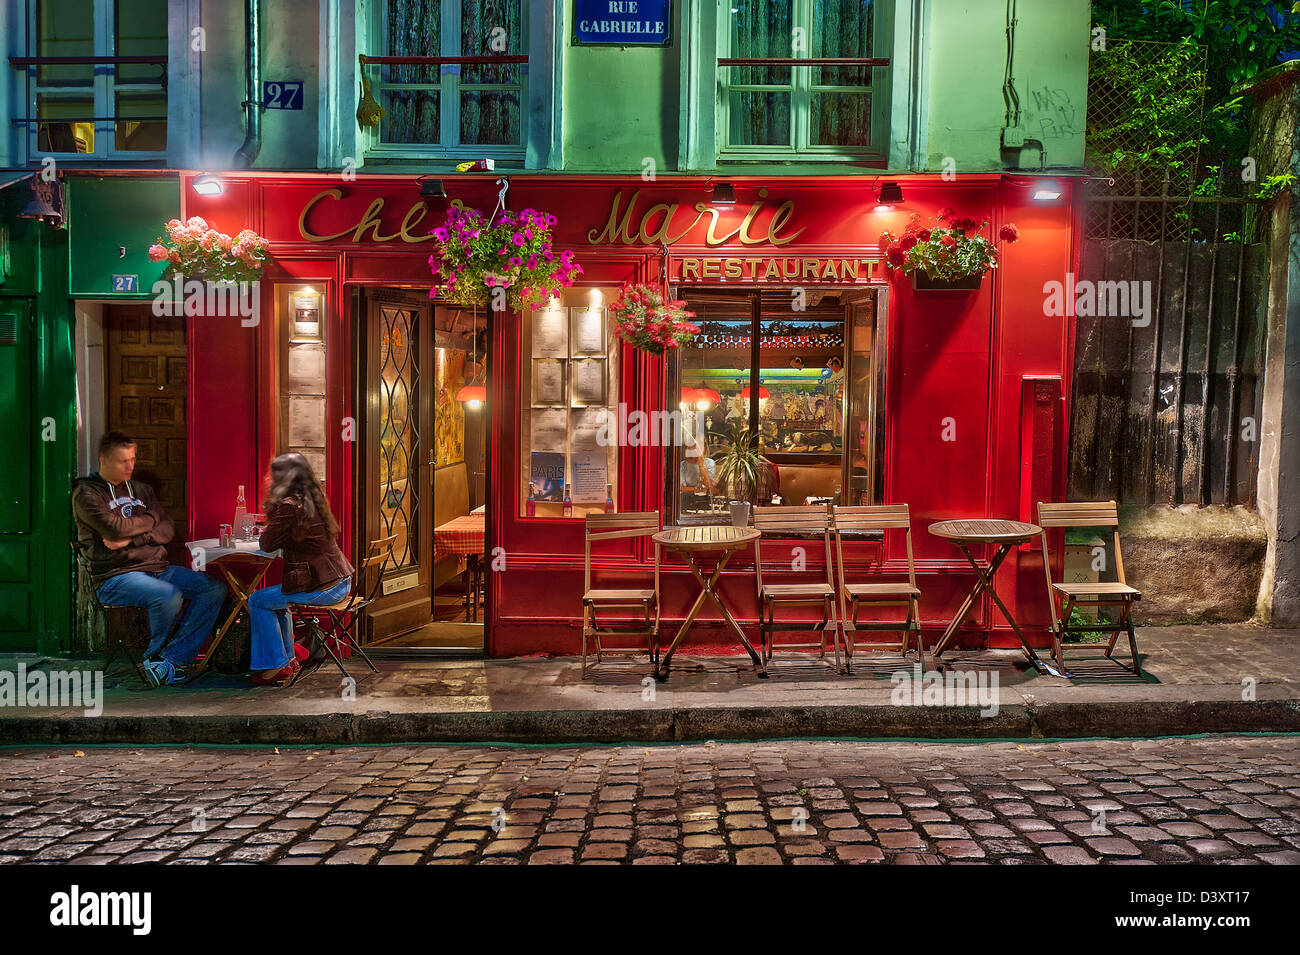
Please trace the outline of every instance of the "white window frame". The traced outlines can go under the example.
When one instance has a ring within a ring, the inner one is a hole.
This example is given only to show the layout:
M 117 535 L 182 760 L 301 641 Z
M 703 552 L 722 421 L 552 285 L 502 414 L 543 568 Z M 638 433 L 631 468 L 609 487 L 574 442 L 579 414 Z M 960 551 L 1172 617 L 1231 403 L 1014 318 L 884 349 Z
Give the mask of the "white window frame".
M 816 86 L 815 92 L 849 92 L 870 98 L 869 145 L 865 147 L 811 143 L 811 67 L 791 67 L 791 84 L 787 88 L 791 95 L 791 141 L 786 144 L 730 144 L 730 96 L 733 91 L 758 91 L 783 89 L 775 85 L 731 84 L 731 71 L 739 68 L 716 65 L 717 89 L 715 123 L 718 161 L 806 160 L 815 161 L 887 160 L 889 151 L 890 82 L 894 65 L 887 67 L 869 67 L 873 72 L 873 81 L 867 93 L 858 92 L 862 87 Z M 892 59 L 893 31 L 893 4 L 887 0 L 875 0 L 871 57 Z M 716 60 L 738 55 L 730 50 L 730 3 L 719 3 L 718 8 Z M 811 58 L 813 0 L 793 0 L 792 23 L 807 30 L 809 47 L 798 58 Z
M 520 84 L 474 84 L 464 88 L 484 91 L 517 89 L 520 103 L 519 127 L 520 139 L 517 144 L 505 145 L 461 144 L 460 139 L 460 78 L 463 67 L 454 63 L 441 66 L 438 84 L 379 84 L 377 72 L 371 74 L 373 95 L 382 104 L 381 89 L 439 89 L 439 142 L 426 144 L 410 143 L 386 143 L 381 140 L 384 119 L 378 130 L 366 130 L 366 155 L 374 159 L 443 158 L 488 158 L 509 163 L 523 162 L 526 150 L 530 117 L 528 84 L 530 63 L 520 64 Z M 442 7 L 442 25 L 438 55 L 447 57 L 467 55 L 459 49 L 461 30 L 461 4 L 456 0 L 440 0 Z M 375 0 L 370 35 L 379 38 L 378 49 L 366 55 L 380 56 L 394 55 L 389 44 L 386 5 L 382 0 Z M 529 0 L 521 0 L 521 22 L 520 53 L 511 55 L 530 55 L 529 33 L 530 29 Z M 474 151 L 471 157 L 465 155 L 467 149 Z
M 116 83 L 117 64 L 91 65 L 93 79 L 90 87 L 44 86 L 38 84 L 39 66 L 25 66 L 27 117 L 25 139 L 29 163 L 47 155 L 64 162 L 99 161 L 145 163 L 166 161 L 167 151 L 117 150 L 116 145 L 116 120 L 98 118 L 94 123 L 96 150 L 84 153 L 43 151 L 39 147 L 38 99 L 43 96 L 52 98 L 79 99 L 89 93 L 93 96 L 92 115 L 96 117 L 116 116 L 116 93 L 159 91 L 170 102 L 171 96 L 167 81 L 171 57 L 168 49 L 168 64 L 161 65 L 162 85 L 151 83 Z M 114 0 L 93 0 L 93 56 L 117 56 L 114 23 Z M 39 39 L 37 32 L 37 3 L 28 4 L 28 55 L 39 56 Z M 170 145 L 172 132 L 167 111 L 159 119 L 168 126 L 167 134 Z

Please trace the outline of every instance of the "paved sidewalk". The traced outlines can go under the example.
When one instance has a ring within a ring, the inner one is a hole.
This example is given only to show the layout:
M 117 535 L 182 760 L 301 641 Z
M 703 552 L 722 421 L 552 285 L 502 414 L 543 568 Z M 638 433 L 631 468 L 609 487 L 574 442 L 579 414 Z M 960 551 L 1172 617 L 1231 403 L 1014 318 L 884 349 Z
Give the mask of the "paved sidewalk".
M 118 665 L 105 683 L 102 714 L 87 716 L 80 707 L 0 706 L 0 741 L 19 743 L 99 742 L 330 743 L 425 741 L 619 742 L 800 737 L 925 738 L 1141 737 L 1209 732 L 1300 731 L 1300 632 L 1229 625 L 1153 628 L 1139 632 L 1145 674 L 1141 679 L 1101 658 L 1076 654 L 1072 680 L 1035 674 L 1013 650 L 945 654 L 949 668 L 998 679 L 991 697 L 931 705 L 921 686 L 900 706 L 894 672 L 916 675 L 911 663 L 891 654 L 858 654 L 853 674 L 844 677 L 814 658 L 776 658 L 768 680 L 758 680 L 744 657 L 676 656 L 670 681 L 655 685 L 646 662 L 617 658 L 582 682 L 576 658 L 381 660 L 375 676 L 358 660 L 348 662 L 356 681 L 354 695 L 330 662 L 309 679 L 288 690 L 252 687 L 246 677 L 210 674 L 188 687 L 145 691 L 134 674 Z M 92 664 L 48 659 L 38 665 L 44 671 Z
M 987 864 L 1206 863 L 1300 865 L 1300 754 L 1295 737 L 1221 737 L 1196 739 L 980 744 L 811 741 L 608 747 L 523 747 L 422 746 L 311 748 L 30 748 L 0 752 L 0 863 L 47 863 L 516 864 L 689 864 L 966 863 Z

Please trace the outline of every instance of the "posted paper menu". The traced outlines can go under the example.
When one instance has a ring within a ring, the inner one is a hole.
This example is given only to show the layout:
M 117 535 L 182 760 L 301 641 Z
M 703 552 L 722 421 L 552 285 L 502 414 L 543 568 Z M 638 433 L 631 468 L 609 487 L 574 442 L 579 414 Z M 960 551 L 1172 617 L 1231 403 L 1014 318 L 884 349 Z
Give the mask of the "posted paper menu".
M 604 377 L 605 363 L 603 359 L 579 359 L 572 362 L 573 386 L 573 403 L 578 406 L 601 405 L 604 401 Z
M 566 312 L 563 308 L 538 310 L 532 312 L 532 353 L 534 358 L 568 358 L 568 344 Z
M 563 362 L 555 359 L 535 359 L 533 363 L 533 404 L 561 404 L 564 400 L 564 383 Z
M 604 332 L 604 310 L 599 308 L 574 308 L 574 353 L 605 355 Z
M 610 415 L 610 411 L 606 407 L 575 408 L 572 413 L 572 426 L 571 447 L 576 452 L 581 450 L 600 451 L 603 455 L 607 449 L 601 445 L 600 433 Z M 612 443 L 611 436 L 606 434 L 605 445 Z
M 566 411 L 562 408 L 533 410 L 531 417 L 532 439 L 532 451 L 537 452 L 556 452 L 563 453 L 566 449 L 565 444 L 567 425 Z
M 607 454 L 604 450 L 575 453 L 572 457 L 572 487 L 571 498 L 574 503 L 603 503 L 606 498 L 608 479 Z

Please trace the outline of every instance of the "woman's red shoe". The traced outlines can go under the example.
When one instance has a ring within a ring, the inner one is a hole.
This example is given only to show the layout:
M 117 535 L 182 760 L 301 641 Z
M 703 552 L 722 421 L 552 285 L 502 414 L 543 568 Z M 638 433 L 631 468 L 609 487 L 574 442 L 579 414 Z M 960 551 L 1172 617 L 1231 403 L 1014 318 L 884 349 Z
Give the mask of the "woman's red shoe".
M 281 668 L 266 675 L 256 674 L 251 677 L 253 685 L 282 687 L 289 684 L 297 674 L 301 667 L 295 658 Z

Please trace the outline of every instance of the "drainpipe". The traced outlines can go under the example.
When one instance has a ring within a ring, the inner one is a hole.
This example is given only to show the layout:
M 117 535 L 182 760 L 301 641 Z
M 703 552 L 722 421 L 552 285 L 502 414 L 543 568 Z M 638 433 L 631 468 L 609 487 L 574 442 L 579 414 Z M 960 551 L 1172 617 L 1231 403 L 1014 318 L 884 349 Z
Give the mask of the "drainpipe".
M 261 147 L 260 62 L 260 0 L 245 0 L 246 41 L 245 58 L 246 86 L 247 96 L 243 104 L 246 120 L 246 137 L 233 158 L 233 167 L 237 169 L 250 168 L 260 152 Z

